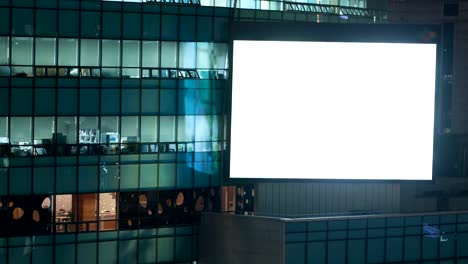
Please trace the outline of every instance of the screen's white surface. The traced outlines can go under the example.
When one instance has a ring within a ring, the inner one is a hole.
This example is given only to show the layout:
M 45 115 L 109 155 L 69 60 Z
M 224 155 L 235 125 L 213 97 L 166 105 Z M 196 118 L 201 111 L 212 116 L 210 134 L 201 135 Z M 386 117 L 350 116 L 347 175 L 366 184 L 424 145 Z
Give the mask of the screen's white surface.
M 243 178 L 347 179 L 402 180 L 432 180 L 432 175 L 436 50 L 436 44 L 365 43 L 260 41 L 233 41 L 232 110 L 230 156 L 230 178 Z

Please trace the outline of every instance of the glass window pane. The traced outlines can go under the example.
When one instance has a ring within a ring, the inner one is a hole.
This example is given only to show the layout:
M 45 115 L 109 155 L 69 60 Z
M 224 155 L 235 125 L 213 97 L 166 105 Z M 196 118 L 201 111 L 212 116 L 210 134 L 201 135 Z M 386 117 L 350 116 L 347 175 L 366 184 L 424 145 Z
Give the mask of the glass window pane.
M 102 40 L 102 66 L 116 67 L 120 66 L 120 40 L 109 40 L 105 39 L 107 40 Z
M 15 35 L 27 35 L 32 36 L 34 32 L 34 24 L 33 17 L 34 19 L 33 10 L 31 9 L 25 9 L 13 8 L 12 27 L 12 34 Z
M 33 59 L 32 52 L 33 54 L 33 40 L 32 38 L 22 37 L 12 37 L 12 64 L 17 65 L 32 65 Z
M 78 43 L 77 39 L 59 39 L 59 57 L 58 64 L 61 66 L 77 66 L 78 64 Z
M 51 144 L 52 142 L 53 135 L 54 129 L 54 117 L 50 116 L 51 117 L 35 117 L 34 122 L 34 144 Z
M 159 165 L 159 187 L 162 188 L 172 188 L 176 187 L 176 164 L 171 164 L 163 163 Z
M 177 102 L 176 104 L 177 99 L 176 94 L 176 90 L 172 89 L 161 89 L 160 92 L 160 108 L 159 110 L 161 114 L 176 114 L 177 112 Z
M 168 67 L 173 68 L 177 67 L 177 42 L 172 42 L 162 41 L 161 44 L 161 67 Z
M 158 122 L 158 117 L 156 116 L 141 116 L 141 142 L 157 142 Z
M 176 40 L 178 37 L 178 27 L 179 21 L 178 16 L 172 15 L 162 15 L 162 27 L 161 38 L 167 40 Z
M 37 88 L 35 91 L 35 96 L 34 94 L 35 101 L 34 106 L 36 115 L 54 115 L 55 113 L 55 100 L 51 100 L 51 98 L 55 98 L 55 89 L 43 88 Z
M 0 144 L 7 144 L 9 143 L 8 132 L 8 117 L 0 117 Z M 2 153 L 0 151 L 0 157 Z
M 196 68 L 196 43 L 194 42 L 181 42 L 179 45 L 179 68 Z
M 103 30 L 102 32 L 103 38 L 120 38 L 121 32 L 120 26 L 121 24 L 121 13 L 119 12 L 103 12 Z
M 80 89 L 80 103 L 79 110 L 80 114 L 85 115 L 95 115 L 99 114 L 99 90 L 97 89 Z
M 99 49 L 100 41 L 97 39 L 81 39 L 81 50 L 80 48 L 81 56 L 81 66 L 99 66 L 100 51 Z
M 76 180 L 77 170 L 76 166 L 68 166 L 64 167 L 57 167 L 56 170 L 56 189 L 57 193 L 72 193 L 76 192 Z
M 73 117 L 58 117 L 57 120 L 57 132 L 55 136 L 56 136 L 57 142 L 59 144 L 75 144 L 76 142 L 76 138 L 77 122 L 76 117 L 71 116 Z
M 56 36 L 57 28 L 56 20 L 57 18 L 57 11 L 55 10 L 50 10 L 36 9 L 36 34 L 40 36 Z
M 146 39 L 159 39 L 160 33 L 160 15 L 154 14 L 143 14 L 143 38 Z
M 126 39 L 140 39 L 141 37 L 141 14 L 135 13 L 124 13 L 123 16 L 123 38 Z
M 119 117 L 117 116 L 102 116 L 101 119 L 101 139 L 100 143 L 117 143 L 120 141 L 119 138 Z
M 120 184 L 121 190 L 134 190 L 138 189 L 138 178 L 139 174 L 138 169 L 138 165 L 134 164 L 130 164 L 132 165 L 121 165 L 120 170 L 121 175 L 121 180 Z
M 129 142 L 139 142 L 139 117 L 137 116 L 122 116 L 121 119 L 122 124 L 121 125 L 122 129 L 121 130 L 121 141 L 122 143 Z
M 211 43 L 197 43 L 197 68 L 212 68 L 212 59 L 211 61 L 212 55 L 212 45 L 209 44 Z
M 71 37 L 78 37 L 79 35 L 78 28 L 79 30 L 79 11 L 61 10 L 59 12 L 59 34 L 60 36 Z
M 30 195 L 32 192 L 31 188 L 32 176 L 32 172 L 31 168 L 10 168 L 10 178 L 9 187 L 10 195 Z
M 140 167 L 140 188 L 156 188 L 158 185 L 158 164 L 141 164 Z
M 142 58 L 142 67 L 158 67 L 159 65 L 159 42 L 157 41 L 143 41 L 142 46 L 143 51 Z
M 9 37 L 0 36 L 0 65 L 4 65 L 9 64 L 9 56 L 10 48 Z M 1 76 L 1 72 L 0 74 Z
M 134 40 L 124 40 L 123 43 L 123 52 L 122 56 L 123 62 L 123 67 L 140 67 L 140 41 Z
M 178 125 L 177 130 L 178 134 L 177 141 L 184 142 L 189 142 L 194 141 L 195 135 L 195 116 L 178 116 Z
M 211 121 L 211 116 L 203 115 L 197 115 L 199 116 L 195 116 L 195 140 L 198 141 L 209 141 L 211 137 L 210 131 L 211 129 L 211 125 L 210 127 Z
M 122 114 L 138 114 L 140 111 L 140 95 L 139 90 L 131 89 L 123 89 L 122 92 Z
M 96 166 L 81 166 L 79 167 L 79 171 L 78 188 L 79 192 L 97 192 L 98 190 L 98 167 Z
M 101 92 L 102 93 L 101 100 L 101 113 L 104 114 L 119 114 L 120 112 L 120 91 L 117 89 L 102 89 Z
M 144 114 L 155 114 L 159 112 L 159 91 L 157 90 L 142 89 L 141 92 L 141 113 Z
M 81 35 L 82 37 L 93 38 L 98 38 L 100 35 L 101 24 L 100 23 L 100 13 L 98 12 L 94 12 L 82 11 L 81 14 Z
M 11 125 L 10 123 L 11 136 L 10 140 L 12 144 L 19 144 L 21 143 L 30 144 L 32 140 L 31 141 L 32 133 L 32 124 L 31 122 L 32 118 L 30 117 L 11 117 Z
M 0 25 L 4 25 L 1 27 L 0 28 L 0 34 L 3 35 L 9 35 L 10 33 L 10 9 L 8 8 L 0 8 Z
M 55 57 L 56 45 L 56 39 L 54 38 L 36 38 L 35 64 L 38 65 L 55 65 L 56 55 Z
M 160 119 L 160 142 L 174 142 L 175 140 L 175 116 L 161 116 Z
M 214 55 L 213 61 L 214 65 L 213 68 L 220 68 L 222 69 L 227 68 L 227 53 L 228 49 L 227 48 L 227 44 L 223 43 L 214 43 Z
M 70 88 L 68 89 L 59 89 L 58 92 L 58 103 L 57 101 L 58 107 L 58 114 L 65 115 L 76 115 L 78 111 L 77 112 L 78 93 L 78 89 Z
M 32 89 L 28 88 L 16 88 L 11 90 L 11 114 L 14 115 L 31 115 L 32 113 Z

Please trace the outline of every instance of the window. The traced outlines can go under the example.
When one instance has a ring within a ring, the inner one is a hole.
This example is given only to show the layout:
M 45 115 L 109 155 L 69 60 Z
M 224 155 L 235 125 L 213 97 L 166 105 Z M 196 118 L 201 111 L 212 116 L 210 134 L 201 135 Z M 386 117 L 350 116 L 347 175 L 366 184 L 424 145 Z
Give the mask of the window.
M 77 66 L 78 64 L 78 43 L 77 39 L 59 39 L 59 57 L 58 64 L 61 66 Z
M 181 42 L 179 45 L 179 68 L 196 68 L 196 43 L 194 42 Z
M 33 40 L 32 38 L 24 37 L 12 37 L 12 64 L 15 65 L 32 65 L 33 59 Z
M 120 65 L 120 40 L 102 40 L 102 66 L 115 67 L 119 67 Z
M 55 129 L 54 126 L 54 117 L 50 116 L 51 117 L 35 117 L 34 122 L 34 144 L 52 144 L 53 134 Z
M 123 67 L 140 67 L 140 41 L 134 40 L 124 40 L 123 43 L 123 52 L 122 56 L 123 62 Z
M 162 42 L 161 43 L 161 67 L 174 68 L 178 67 L 177 66 L 177 42 L 170 42 L 164 41 Z
M 158 124 L 158 117 L 156 116 L 141 116 L 141 142 L 157 142 Z
M 158 67 L 159 65 L 159 42 L 157 41 L 143 41 L 142 46 L 143 51 L 142 58 L 142 67 Z
M 10 48 L 9 37 L 6 37 L 0 36 L 0 65 L 5 65 L 9 64 L 9 56 Z M 0 71 L 0 76 L 2 75 Z
M 56 47 L 56 39 L 54 38 L 36 38 L 35 64 L 38 65 L 55 65 L 56 61 L 56 55 L 55 57 Z
M 57 117 L 57 130 L 56 139 L 58 144 L 75 144 L 77 135 L 76 134 L 77 126 L 76 117 L 72 116 L 70 117 Z
M 161 116 L 160 119 L 160 142 L 174 142 L 175 140 L 175 116 Z
M 81 56 L 81 66 L 99 66 L 100 51 L 99 48 L 100 43 L 98 39 L 81 39 L 81 48 L 80 52 Z
M 31 117 L 11 117 L 11 128 L 10 126 L 11 136 L 10 140 L 11 144 L 13 144 L 24 145 L 31 144 L 32 130 L 32 128 Z

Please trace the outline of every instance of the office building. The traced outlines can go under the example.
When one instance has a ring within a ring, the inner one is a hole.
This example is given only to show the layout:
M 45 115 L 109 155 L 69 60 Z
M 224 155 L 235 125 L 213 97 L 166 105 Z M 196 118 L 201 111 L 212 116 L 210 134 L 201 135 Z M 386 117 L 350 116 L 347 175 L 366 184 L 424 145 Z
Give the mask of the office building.
M 279 215 L 322 214 L 353 211 L 352 206 L 323 204 L 316 210 L 295 202 L 310 189 L 322 197 L 357 187 L 345 185 L 331 185 L 259 184 L 254 192 L 252 186 L 222 187 L 221 156 L 226 147 L 227 119 L 225 113 L 225 101 L 230 70 L 228 61 L 229 23 L 238 20 L 300 21 L 314 23 L 386 23 L 388 18 L 384 1 L 356 0 L 266 1 L 254 0 L 132 0 L 128 1 L 72 0 L 1 0 L 0 5 L 0 263 L 193 263 L 199 260 L 199 226 L 201 213 L 215 211 L 253 211 L 253 199 L 261 214 Z M 372 206 L 354 209 L 395 213 L 400 212 L 400 186 L 382 184 L 363 188 L 371 188 L 379 199 Z M 297 188 L 297 197 L 287 196 Z M 387 191 L 387 196 L 378 195 L 379 190 Z

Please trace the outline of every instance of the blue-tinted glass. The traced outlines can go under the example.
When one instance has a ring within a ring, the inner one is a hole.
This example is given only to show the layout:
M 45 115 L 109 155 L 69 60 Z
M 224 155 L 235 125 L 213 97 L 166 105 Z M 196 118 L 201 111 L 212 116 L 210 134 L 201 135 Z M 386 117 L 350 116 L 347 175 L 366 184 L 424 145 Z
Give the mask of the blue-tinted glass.
M 35 114 L 38 115 L 54 115 L 55 113 L 55 100 L 51 100 L 55 98 L 55 89 L 36 89 L 35 92 L 35 97 L 34 95 L 35 101 L 34 105 L 35 109 Z
M 137 190 L 138 188 L 138 182 L 139 178 L 138 177 L 139 173 L 138 169 L 138 165 L 134 164 L 130 164 L 126 165 L 121 165 L 120 170 L 120 189 L 123 190 Z
M 82 37 L 91 38 L 96 38 L 100 37 L 101 32 L 100 15 L 98 12 L 81 11 L 81 35 Z
M 78 188 L 79 192 L 97 192 L 98 188 L 98 167 L 96 166 L 80 166 L 79 169 Z
M 11 90 L 11 114 L 14 115 L 31 115 L 32 113 L 32 89 L 26 88 L 16 88 Z
M 303 263 L 305 262 L 305 247 L 304 243 L 287 243 L 285 246 L 285 257 L 286 261 L 285 262 L 286 264 Z
M 195 107 L 198 102 L 196 100 L 196 90 L 194 89 L 182 89 L 180 90 L 179 91 L 178 112 L 181 115 L 192 115 L 196 114 Z
M 67 166 L 65 167 L 57 167 L 56 170 L 56 187 L 57 193 L 72 193 L 76 192 L 76 167 L 74 166 Z
M 155 114 L 159 112 L 159 91 L 157 90 L 142 89 L 141 92 L 141 113 L 144 114 Z
M 13 22 L 12 29 L 12 34 L 17 35 L 23 35 L 32 36 L 34 33 L 34 24 L 33 17 L 34 19 L 33 10 L 31 9 L 25 9 L 13 8 L 12 13 L 13 11 L 12 24 Z
M 196 39 L 195 29 L 196 23 L 196 17 L 194 16 L 180 16 L 180 40 L 183 41 L 192 41 Z
M 103 38 L 120 38 L 121 34 L 121 27 L 120 29 L 121 23 L 121 13 L 117 12 L 104 12 L 103 15 L 103 29 L 102 34 Z
M 34 170 L 34 182 L 33 186 L 34 190 L 33 190 L 35 194 L 42 194 L 53 193 L 54 191 L 54 176 L 55 172 L 53 167 L 35 167 Z
M 97 243 L 83 243 L 81 244 L 77 244 L 77 264 L 89 264 L 96 263 L 97 245 Z
M 177 237 L 176 238 L 176 247 L 175 249 L 176 261 L 190 261 L 192 258 L 191 254 L 192 246 L 192 237 L 190 236 L 179 236 Z
M 162 238 L 158 238 L 157 245 L 157 256 L 158 262 L 173 262 L 174 260 L 174 237 L 166 237 Z
M 159 187 L 162 188 L 174 188 L 176 185 L 176 168 L 175 164 L 160 164 L 159 167 Z
M 229 23 L 228 22 L 228 18 L 224 17 L 215 17 L 214 20 L 214 41 L 217 42 L 227 42 L 229 38 L 228 33 L 229 32 L 228 27 Z
M 197 30 L 197 41 L 212 41 L 213 37 L 212 34 L 212 30 L 211 30 L 213 18 L 209 17 L 200 16 L 198 17 Z
M 141 14 L 133 13 L 124 13 L 123 18 L 123 38 L 126 39 L 140 39 L 141 37 Z
M 174 15 L 162 15 L 162 26 L 161 39 L 164 40 L 177 40 L 178 38 L 178 33 L 177 35 L 178 29 L 178 17 Z
M 31 194 L 32 190 L 31 191 L 32 183 L 32 172 L 30 168 L 10 168 L 10 172 L 9 189 L 11 195 L 24 195 Z
M 53 255 L 54 250 L 53 246 L 36 246 L 33 251 L 32 254 L 32 264 L 38 264 L 53 263 L 54 253 Z
M 137 240 L 122 240 L 120 241 L 119 242 L 119 263 L 130 263 L 134 262 L 137 257 L 137 247 L 138 243 Z
M 9 92 L 8 88 L 0 88 L 0 115 L 7 115 L 9 111 L 9 101 L 10 103 L 9 96 Z
M 140 110 L 140 100 L 139 102 L 140 96 L 140 91 L 135 89 L 123 89 L 122 92 L 122 114 L 138 114 Z
M 140 189 L 145 189 L 156 188 L 158 185 L 158 164 L 141 164 L 140 167 Z
M 78 111 L 77 110 L 78 89 L 59 89 L 58 92 L 58 114 L 61 115 L 76 115 Z
M 160 92 L 160 113 L 163 114 L 175 114 L 177 113 L 176 106 L 177 106 L 176 101 L 177 97 L 176 96 L 176 92 L 175 90 L 161 89 Z
M 159 39 L 160 33 L 160 15 L 152 14 L 143 14 L 143 39 L 148 39 L 150 40 Z
M 104 114 L 119 114 L 120 112 L 120 91 L 117 89 L 102 89 L 101 92 L 101 113 Z
M 3 35 L 8 35 L 10 32 L 10 10 L 7 8 L 0 8 L 0 25 L 4 25 L 1 27 L 0 28 L 0 34 Z
M 59 13 L 59 34 L 60 36 L 71 37 L 75 37 L 79 36 L 79 11 L 60 10 Z
M 99 258 L 98 263 L 117 263 L 118 259 L 117 260 L 118 254 L 117 255 L 118 249 L 118 245 L 117 241 L 108 241 L 104 242 L 100 242 L 98 247 L 99 253 Z
M 56 21 L 57 17 L 57 11 L 53 10 L 47 10 L 37 9 L 36 14 L 36 35 L 43 36 L 48 36 L 55 37 L 56 35 L 57 29 L 57 25 Z
M 141 263 L 156 263 L 157 259 L 156 252 L 157 254 L 156 247 L 157 249 L 156 243 L 156 239 L 154 238 L 152 239 L 140 239 L 138 245 L 138 249 L 139 253 L 138 254 L 138 258 Z
M 190 188 L 192 187 L 193 175 L 194 174 L 193 169 L 190 163 L 178 163 L 177 166 L 177 188 L 182 189 L 186 188 Z
M 80 89 L 80 99 L 79 110 L 80 114 L 85 115 L 98 115 L 99 113 L 99 90 L 97 89 Z

